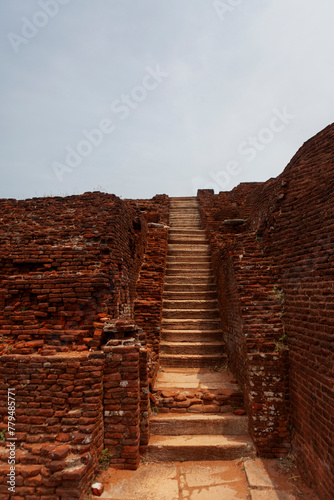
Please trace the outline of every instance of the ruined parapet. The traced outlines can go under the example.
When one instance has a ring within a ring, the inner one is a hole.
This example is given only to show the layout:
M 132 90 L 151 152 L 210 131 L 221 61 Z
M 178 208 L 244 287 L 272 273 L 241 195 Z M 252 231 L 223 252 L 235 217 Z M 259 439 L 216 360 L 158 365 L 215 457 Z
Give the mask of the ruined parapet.
M 124 469 L 136 469 L 139 464 L 139 456 L 140 446 L 148 444 L 149 432 L 149 420 L 150 412 L 148 372 L 150 353 L 146 346 L 146 334 L 131 320 L 116 320 L 104 325 L 104 334 L 107 341 L 102 350 L 105 354 L 104 377 L 104 444 L 111 454 L 110 464 Z

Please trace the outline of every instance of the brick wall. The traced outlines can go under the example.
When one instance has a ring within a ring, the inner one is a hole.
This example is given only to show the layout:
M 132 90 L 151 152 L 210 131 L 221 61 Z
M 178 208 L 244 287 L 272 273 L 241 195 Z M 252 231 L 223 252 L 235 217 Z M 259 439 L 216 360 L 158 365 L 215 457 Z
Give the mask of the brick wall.
M 152 388 L 158 369 L 158 358 L 160 350 L 161 317 L 162 313 L 162 299 L 166 266 L 168 235 L 169 211 L 169 198 L 165 195 L 153 197 L 152 201 L 142 200 L 136 202 L 142 211 L 148 223 L 148 233 L 146 250 L 137 286 L 137 293 L 134 310 L 134 317 L 137 324 L 147 334 L 147 345 L 152 352 L 151 361 L 149 367 L 149 382 Z
M 261 244 L 252 230 L 243 222 L 250 210 L 246 203 L 248 197 L 260 184 L 242 184 L 231 192 L 215 195 L 209 190 L 199 191 L 200 212 L 210 240 L 213 267 L 216 281 L 225 342 L 228 354 L 230 368 L 237 377 L 244 391 L 245 405 L 249 418 L 249 429 L 259 454 L 264 457 L 272 458 L 287 454 L 290 448 L 289 429 L 289 397 L 287 353 L 284 348 L 276 352 L 279 340 L 284 334 L 282 319 L 282 305 L 278 287 L 278 279 L 277 270 L 270 258 L 263 255 Z
M 140 437 L 139 420 L 140 393 L 139 390 L 139 346 L 132 341 L 112 340 L 103 348 L 106 355 L 106 360 L 104 376 L 104 441 L 105 445 L 112 454 L 111 464 L 130 469 L 137 469 L 139 462 L 139 441 Z
M 15 498 L 58 500 L 60 498 L 81 498 L 81 494 L 89 486 L 103 446 L 102 394 L 103 384 L 103 355 L 96 353 L 69 353 L 71 354 L 45 357 L 38 355 L 7 355 L 1 357 L 0 394 L 1 430 L 7 430 L 7 388 L 15 388 L 16 415 L 15 426 L 15 474 L 15 493 L 8 493 L 7 475 L 10 467 L 8 463 L 9 449 L 7 445 L 9 434 L 5 434 L 7 442 L 0 441 L 0 490 L 2 499 Z
M 303 145 L 280 176 L 265 183 L 244 184 L 230 192 L 216 195 L 209 191 L 199 192 L 202 219 L 210 236 L 215 273 L 218 284 L 221 311 L 232 366 L 243 383 L 253 439 L 261 453 L 272 450 L 283 451 L 289 442 L 288 427 L 292 423 L 292 449 L 304 478 L 323 500 L 331 499 L 334 483 L 334 461 L 333 448 L 334 436 L 333 343 L 334 321 L 333 307 L 334 241 L 334 128 L 332 124 Z M 252 395 L 253 388 L 265 381 L 266 398 L 278 398 L 271 406 L 276 424 L 269 426 L 268 414 L 263 415 L 263 441 L 256 438 L 254 414 L 258 415 L 260 423 L 264 400 L 259 400 L 259 394 Z M 223 224 L 225 218 L 245 218 L 245 224 L 228 226 Z
M 87 193 L 79 196 L 46 198 L 19 201 L 15 200 L 0 200 L 0 290 L 0 336 L 3 341 L 0 345 L 1 351 L 26 354 L 37 352 L 47 354 L 99 347 L 102 325 L 101 318 L 133 317 L 133 307 L 137 280 L 143 257 L 146 240 L 147 228 L 145 220 L 138 209 L 113 195 L 98 193 Z
M 328 500 L 332 497 L 334 485 L 334 456 L 333 452 L 334 432 L 334 358 L 333 354 L 334 310 L 333 302 L 334 280 L 334 125 L 331 125 L 305 143 L 278 178 L 267 183 L 255 193 L 252 199 L 253 211 L 251 215 L 252 229 L 258 233 L 266 253 L 272 257 L 280 270 L 280 280 L 285 299 L 283 319 L 289 347 L 291 405 L 293 424 L 293 450 L 297 457 L 299 466 L 309 484 L 315 488 L 319 497 Z
M 46 498 L 50 499 L 81 498 L 87 490 L 98 468 L 102 449 L 109 448 L 108 453 L 112 453 L 111 463 L 124 468 L 134 468 L 138 466 L 140 444 L 147 444 L 149 433 L 149 385 L 148 368 L 153 365 L 151 350 L 146 347 L 146 335 L 132 322 L 137 282 L 148 240 L 147 214 L 143 207 L 148 205 L 155 210 L 159 209 L 163 220 L 163 211 L 160 207 L 166 205 L 166 197 L 135 203 L 120 200 L 116 196 L 99 193 L 87 193 L 80 196 L 26 200 L 0 200 L 0 232 L 2 237 L 0 247 L 1 271 L 0 350 L 2 399 L 0 431 L 7 429 L 7 387 L 14 387 L 16 392 L 17 436 L 16 491 L 9 496 L 6 481 L 8 469 L 6 447 L 1 440 L 0 488 L 4 498 Z M 136 337 L 133 345 L 128 336 Z
M 1 499 L 22 498 L 29 500 L 33 498 L 52 499 L 82 498 L 89 488 L 98 469 L 102 450 L 106 449 L 110 464 L 119 468 L 134 469 L 138 468 L 140 444 L 146 445 L 148 441 L 150 408 L 149 403 L 148 371 L 150 351 L 146 346 L 145 334 L 132 321 L 117 320 L 104 324 L 103 333 L 107 343 L 102 350 L 88 353 L 69 353 L 51 356 L 31 355 L 2 355 L 1 360 L 0 393 L 1 397 L 0 410 L 1 419 L 0 432 L 5 431 L 5 441 L 0 440 L 0 487 Z M 9 456 L 8 409 L 7 388 L 15 389 L 15 479 L 15 492 L 8 492 L 7 475 L 10 471 Z
M 133 469 L 137 467 L 139 462 L 139 446 L 147 446 L 149 438 L 149 425 L 150 411 L 149 372 L 152 361 L 152 352 L 147 346 L 147 336 L 133 320 L 115 320 L 104 324 L 104 334 L 107 344 L 102 348 L 106 354 L 105 375 L 104 379 L 105 389 L 104 398 L 105 410 L 104 414 L 105 430 L 105 443 L 112 447 L 113 457 L 112 464 L 122 467 Z M 134 456 L 128 456 L 124 450 L 124 446 L 131 446 Z

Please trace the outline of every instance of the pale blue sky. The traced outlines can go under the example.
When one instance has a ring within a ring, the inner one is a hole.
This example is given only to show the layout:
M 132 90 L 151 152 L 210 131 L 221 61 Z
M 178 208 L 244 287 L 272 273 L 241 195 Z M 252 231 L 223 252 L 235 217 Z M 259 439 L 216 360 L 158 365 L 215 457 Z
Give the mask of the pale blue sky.
M 0 197 L 22 198 L 58 194 L 69 195 L 97 189 L 130 198 L 146 198 L 161 193 L 177 196 L 193 195 L 197 187 L 212 187 L 217 190 L 228 190 L 243 181 L 263 181 L 280 173 L 302 143 L 333 121 L 334 55 L 333 0 L 255 0 L 250 1 L 171 0 L 7 0 L 0 3 L 1 112 Z M 91 135 L 91 131 L 98 127 L 104 130 Z

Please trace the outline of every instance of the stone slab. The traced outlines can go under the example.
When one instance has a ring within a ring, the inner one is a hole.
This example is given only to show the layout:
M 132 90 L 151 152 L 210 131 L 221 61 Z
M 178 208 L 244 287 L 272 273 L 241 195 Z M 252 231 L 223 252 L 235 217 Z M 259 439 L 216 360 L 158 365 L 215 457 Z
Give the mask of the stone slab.
M 251 490 L 250 494 L 251 496 L 251 500 L 296 500 L 296 496 L 287 492 L 278 490 Z
M 136 500 L 140 499 L 151 500 L 179 500 L 179 491 L 177 475 L 177 467 L 173 464 L 162 464 L 158 466 L 153 465 L 142 466 L 135 471 L 117 470 L 111 470 L 109 479 L 106 475 L 104 492 L 99 498 L 103 499 L 128 500 Z
M 269 487 L 274 488 L 277 486 L 270 477 L 268 473 L 262 460 L 260 459 L 256 459 L 254 460 L 249 460 L 245 461 L 244 465 L 247 478 L 249 484 L 251 488 L 260 488 Z
M 197 464 L 193 462 L 164 464 L 152 464 L 142 465 L 135 471 L 128 471 L 111 469 L 103 474 L 104 491 L 100 497 L 92 497 L 97 498 L 112 500 L 178 500 L 182 499 L 195 500 L 234 500 L 239 499 L 246 500 L 248 492 L 244 474 L 235 462 L 214 462 L 202 462 Z
M 98 480 L 104 485 L 104 491 L 100 497 L 93 495 L 92 500 L 102 499 L 107 500 L 251 500 L 298 500 L 297 491 L 302 491 L 304 500 L 317 500 L 316 496 L 300 480 L 294 494 L 294 487 L 289 480 L 290 476 L 279 470 L 275 460 L 264 460 L 270 475 L 280 486 L 275 490 L 271 488 L 249 490 L 243 465 L 240 461 L 235 461 L 224 461 L 182 462 L 141 464 L 137 471 L 110 469 L 103 472 Z
M 174 388 L 183 388 L 187 389 L 196 388 L 222 390 L 227 389 L 232 390 L 236 390 L 236 385 L 230 383 L 232 375 L 228 371 L 216 372 L 210 370 L 198 369 L 186 369 L 182 370 L 177 368 L 173 369 L 165 367 L 163 372 L 159 372 L 156 381 L 154 389 L 155 391 L 160 390 L 167 389 L 167 385 Z

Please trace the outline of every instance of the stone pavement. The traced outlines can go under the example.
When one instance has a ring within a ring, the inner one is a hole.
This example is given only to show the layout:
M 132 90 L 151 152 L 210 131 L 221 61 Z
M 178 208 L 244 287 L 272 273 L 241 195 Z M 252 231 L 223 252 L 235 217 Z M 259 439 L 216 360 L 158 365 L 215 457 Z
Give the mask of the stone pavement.
M 317 500 L 316 496 L 301 482 L 296 469 L 291 469 L 288 473 L 280 468 L 277 460 L 247 459 L 243 461 L 177 462 L 153 464 L 143 464 L 135 471 L 109 469 L 101 474 L 98 480 L 104 485 L 104 491 L 100 497 L 92 496 L 92 500 L 102 499 L 115 500 L 272 500 L 294 500 L 302 498 L 306 500 Z

